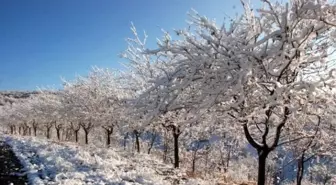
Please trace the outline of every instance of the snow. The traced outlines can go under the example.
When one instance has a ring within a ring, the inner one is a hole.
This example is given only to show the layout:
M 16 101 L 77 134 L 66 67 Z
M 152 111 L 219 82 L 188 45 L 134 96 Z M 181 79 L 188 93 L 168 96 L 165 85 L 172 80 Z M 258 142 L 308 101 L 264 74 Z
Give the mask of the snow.
M 158 160 L 147 154 L 132 154 L 128 152 L 120 150 L 95 147 L 96 146 L 79 146 L 73 143 L 61 143 L 30 137 L 5 136 L 5 141 L 12 147 L 14 152 L 24 166 L 26 172 L 28 176 L 30 183 L 38 185 L 42 184 L 59 185 L 74 185 L 89 184 L 102 185 L 106 184 L 115 185 L 165 185 L 179 183 L 179 184 L 198 185 L 214 184 L 214 182 L 206 182 L 200 179 L 186 179 L 181 170 L 175 170 L 170 166 L 162 163 Z

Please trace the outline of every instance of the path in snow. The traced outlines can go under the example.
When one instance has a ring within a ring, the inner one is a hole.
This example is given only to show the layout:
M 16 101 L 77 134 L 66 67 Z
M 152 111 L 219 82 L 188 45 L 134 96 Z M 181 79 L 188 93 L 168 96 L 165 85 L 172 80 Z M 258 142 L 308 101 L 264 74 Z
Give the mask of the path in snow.
M 3 141 L 0 141 L 0 184 L 3 185 L 7 185 L 11 184 L 18 185 L 23 185 L 27 184 L 27 176 L 22 173 L 21 169 L 23 169 L 23 166 L 21 165 L 19 160 L 15 155 L 11 149 L 12 148 Z

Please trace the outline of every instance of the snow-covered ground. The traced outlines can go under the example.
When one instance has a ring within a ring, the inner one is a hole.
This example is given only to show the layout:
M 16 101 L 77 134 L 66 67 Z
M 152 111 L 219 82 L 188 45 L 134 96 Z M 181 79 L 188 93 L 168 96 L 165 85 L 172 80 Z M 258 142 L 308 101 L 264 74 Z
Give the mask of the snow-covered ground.
M 12 146 L 13 150 L 25 167 L 26 172 L 31 183 L 36 185 L 45 184 L 70 185 L 93 184 L 101 185 L 105 184 L 114 185 L 131 185 L 129 184 L 160 185 L 183 184 L 194 185 L 217 184 L 214 182 L 206 181 L 199 179 L 193 179 L 187 178 L 183 172 L 179 170 L 174 170 L 171 166 L 164 164 L 150 155 L 144 154 L 133 154 L 120 150 L 95 147 L 96 146 L 79 146 L 73 143 L 60 143 L 29 137 L 25 137 L 5 136 L 4 140 Z

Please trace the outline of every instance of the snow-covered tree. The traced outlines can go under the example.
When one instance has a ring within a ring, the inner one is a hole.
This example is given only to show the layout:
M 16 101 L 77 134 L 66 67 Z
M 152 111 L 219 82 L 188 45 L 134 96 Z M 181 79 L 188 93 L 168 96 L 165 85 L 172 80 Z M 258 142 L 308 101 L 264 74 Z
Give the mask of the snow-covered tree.
M 65 86 L 64 85 L 63 97 L 62 101 L 68 106 L 67 111 L 71 112 L 70 117 L 76 117 L 77 120 L 70 120 L 71 127 L 77 134 L 79 129 L 77 123 L 83 128 L 85 135 L 85 143 L 88 143 L 88 135 L 94 127 L 100 127 L 104 129 L 106 133 L 106 141 L 109 146 L 110 142 L 110 137 L 113 132 L 113 130 L 124 118 L 123 114 L 124 110 L 123 91 L 119 86 L 116 74 L 106 69 L 101 69 L 94 67 L 87 77 L 78 77 L 74 82 L 64 82 Z
M 158 43 L 158 48 L 153 50 L 139 49 L 142 53 L 133 59 L 140 60 L 146 57 L 154 62 L 162 64 L 161 72 L 138 99 L 138 105 L 147 111 L 149 115 L 158 115 L 176 111 L 193 110 L 194 115 L 207 114 L 207 110 L 212 109 L 220 116 L 227 114 L 233 121 L 226 126 L 243 130 L 246 138 L 250 145 L 258 151 L 258 185 L 265 185 L 266 158 L 282 141 L 282 131 L 291 128 L 289 123 L 302 124 L 295 121 L 295 116 L 298 112 L 305 114 L 302 110 L 314 106 L 316 100 L 327 102 L 333 101 L 332 92 L 324 90 L 334 87 L 332 70 L 326 67 L 334 50 L 334 41 L 336 20 L 335 16 L 336 10 L 335 5 L 327 1 L 301 0 L 294 0 L 284 3 L 262 0 L 264 6 L 256 11 L 252 10 L 248 3 L 243 3 L 245 10 L 243 15 L 227 24 L 218 26 L 212 21 L 195 12 L 191 14 L 191 19 L 189 28 L 175 31 L 179 38 L 175 40 L 167 33 L 163 41 Z

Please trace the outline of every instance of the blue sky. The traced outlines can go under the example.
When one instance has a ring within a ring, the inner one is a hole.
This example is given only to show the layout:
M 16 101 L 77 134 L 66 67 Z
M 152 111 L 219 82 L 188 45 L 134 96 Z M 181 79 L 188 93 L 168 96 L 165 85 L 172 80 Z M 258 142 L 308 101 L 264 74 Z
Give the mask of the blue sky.
M 108 68 L 120 68 L 121 59 L 117 55 L 126 48 L 125 38 L 132 36 L 130 29 L 130 22 L 134 23 L 138 30 L 145 30 L 149 36 L 149 44 L 154 46 L 156 37 L 162 37 L 161 28 L 170 31 L 175 28 L 182 28 L 186 25 L 187 11 L 193 8 L 210 18 L 216 18 L 221 24 L 225 15 L 233 16 L 242 9 L 239 0 L 28 0 L 0 0 L 0 90 L 32 90 L 41 87 L 53 86 L 59 88 L 61 83 L 60 76 L 72 80 L 76 74 L 85 75 L 92 66 Z

